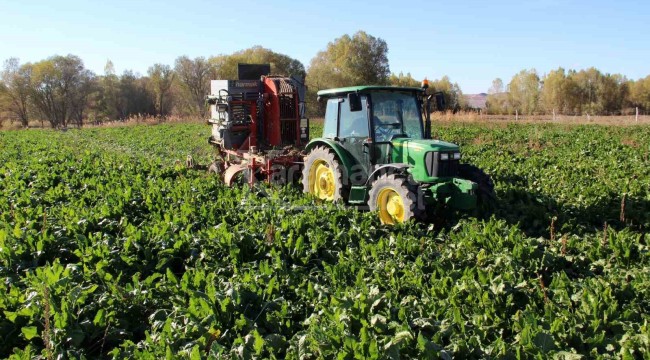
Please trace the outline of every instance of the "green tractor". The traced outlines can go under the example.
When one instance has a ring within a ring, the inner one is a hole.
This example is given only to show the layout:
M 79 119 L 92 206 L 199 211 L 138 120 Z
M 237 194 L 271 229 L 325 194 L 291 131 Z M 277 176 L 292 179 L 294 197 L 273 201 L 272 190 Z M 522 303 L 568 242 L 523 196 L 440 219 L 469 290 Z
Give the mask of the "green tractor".
M 307 144 L 302 175 L 303 191 L 325 201 L 342 201 L 351 205 L 366 206 L 372 211 L 377 211 L 383 224 L 397 224 L 413 219 L 423 219 L 430 216 L 438 209 L 475 210 L 482 198 L 490 197 L 493 192 L 493 185 L 489 176 L 474 166 L 460 163 L 461 155 L 458 145 L 438 140 L 431 139 L 431 122 L 429 116 L 431 105 L 435 103 L 440 110 L 445 105 L 441 96 L 427 95 L 428 84 L 423 83 L 423 88 L 376 86 L 358 86 L 318 91 L 319 101 L 326 101 L 326 111 L 322 137 L 313 139 Z

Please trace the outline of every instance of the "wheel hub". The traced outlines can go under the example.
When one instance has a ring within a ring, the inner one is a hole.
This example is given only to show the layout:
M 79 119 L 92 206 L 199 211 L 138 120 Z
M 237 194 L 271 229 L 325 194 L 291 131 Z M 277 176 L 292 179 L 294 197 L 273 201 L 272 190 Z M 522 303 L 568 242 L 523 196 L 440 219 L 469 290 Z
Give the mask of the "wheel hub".
M 322 200 L 333 200 L 335 192 L 335 183 L 333 171 L 330 168 L 325 161 L 319 161 L 314 164 L 313 176 L 310 176 L 310 188 L 312 189 L 312 193 Z
M 381 191 L 378 196 L 378 203 L 380 219 L 383 224 L 394 224 L 404 222 L 405 212 L 404 204 L 400 195 L 392 188 L 386 188 Z

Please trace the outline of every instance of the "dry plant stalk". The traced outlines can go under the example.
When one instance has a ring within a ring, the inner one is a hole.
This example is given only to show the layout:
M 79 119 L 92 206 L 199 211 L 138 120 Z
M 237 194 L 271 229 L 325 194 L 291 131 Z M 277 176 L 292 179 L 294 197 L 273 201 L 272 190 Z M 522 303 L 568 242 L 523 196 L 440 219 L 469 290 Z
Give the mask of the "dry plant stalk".
M 548 302 L 548 299 L 547 290 L 544 283 L 543 278 L 541 274 L 539 274 L 539 281 L 541 289 L 543 293 L 545 303 L 546 302 Z
M 607 233 L 608 229 L 608 225 L 606 221 L 604 224 L 603 232 L 603 236 L 602 241 L 601 243 L 602 247 L 606 247 L 608 242 L 608 237 Z
M 621 203 L 620 214 L 620 220 L 621 222 L 625 222 L 625 215 L 626 197 L 626 193 L 624 193 L 622 197 Z
M 44 318 L 45 316 L 44 323 L 43 340 L 47 353 L 47 359 L 52 360 L 52 353 L 51 336 L 50 336 L 52 332 L 50 320 L 50 307 L 49 290 L 46 284 L 43 289 L 44 305 Z
M 266 232 L 265 236 L 267 244 L 272 245 L 274 241 L 275 237 L 275 229 L 273 224 L 269 224 L 268 226 L 267 224 Z
M 565 235 L 563 235 L 561 239 L 561 252 L 562 256 L 566 256 L 567 250 L 567 236 Z
M 550 229 L 550 238 L 551 242 L 554 242 L 556 237 L 555 236 L 555 222 L 557 218 L 557 217 L 554 216 L 551 220 Z
M 104 347 L 105 343 L 108 333 L 110 325 L 110 321 L 108 321 L 105 329 L 103 339 L 102 337 L 102 342 L 100 350 L 100 354 L 103 354 L 104 352 Z

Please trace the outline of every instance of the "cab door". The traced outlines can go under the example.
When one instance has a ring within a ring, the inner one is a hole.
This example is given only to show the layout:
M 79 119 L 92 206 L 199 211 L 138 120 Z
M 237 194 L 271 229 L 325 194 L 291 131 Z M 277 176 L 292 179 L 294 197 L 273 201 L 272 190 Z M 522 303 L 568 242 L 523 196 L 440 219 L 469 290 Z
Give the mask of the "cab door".
M 370 166 L 369 148 L 370 140 L 370 132 L 368 112 L 368 103 L 366 95 L 360 95 L 361 110 L 357 111 L 351 111 L 348 98 L 341 98 L 339 105 L 339 120 L 338 137 L 341 145 L 352 157 L 358 165 L 353 167 L 352 173 L 348 175 L 353 185 L 365 183 Z

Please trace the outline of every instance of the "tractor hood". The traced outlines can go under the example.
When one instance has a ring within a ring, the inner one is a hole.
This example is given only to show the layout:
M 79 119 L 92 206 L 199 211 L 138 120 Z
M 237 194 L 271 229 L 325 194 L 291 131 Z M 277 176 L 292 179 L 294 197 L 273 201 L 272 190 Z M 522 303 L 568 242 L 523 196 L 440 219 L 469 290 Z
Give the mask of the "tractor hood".
M 455 175 L 445 171 L 439 171 L 433 167 L 442 166 L 444 169 L 446 165 L 440 163 L 436 160 L 434 165 L 434 158 L 439 159 L 440 153 L 454 153 L 459 152 L 459 146 L 455 144 L 438 140 L 401 138 L 392 140 L 392 161 L 395 163 L 401 163 L 410 165 L 410 173 L 416 181 L 425 182 L 436 182 L 438 177 L 447 177 Z
M 438 140 L 421 139 L 399 138 L 392 141 L 393 145 L 398 152 L 401 150 L 408 154 L 411 153 L 419 153 L 431 151 L 437 151 L 450 152 L 459 150 L 459 146 L 455 144 Z

